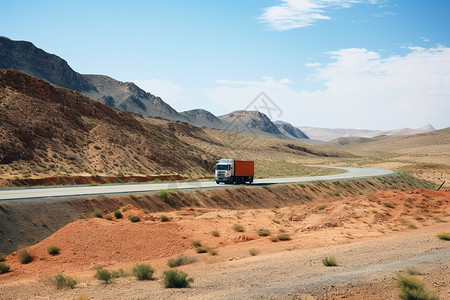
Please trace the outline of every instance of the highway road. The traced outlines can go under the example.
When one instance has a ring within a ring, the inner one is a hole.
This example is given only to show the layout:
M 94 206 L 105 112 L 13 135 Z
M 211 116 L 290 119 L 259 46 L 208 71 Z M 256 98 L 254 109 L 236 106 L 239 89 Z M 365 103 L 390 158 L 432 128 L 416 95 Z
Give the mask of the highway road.
M 161 190 L 184 190 L 207 189 L 232 187 L 234 185 L 219 185 L 212 181 L 178 181 L 176 182 L 149 183 L 114 184 L 94 185 L 66 186 L 39 187 L 21 188 L 10 188 L 0 189 L 0 201 L 14 200 L 18 201 L 35 200 L 40 198 L 49 199 L 55 199 L 102 195 L 113 195 L 135 193 L 149 193 Z M 333 181 L 349 179 L 355 179 L 395 174 L 393 170 L 374 168 L 333 167 L 323 166 L 313 166 L 316 167 L 333 168 L 345 171 L 339 174 L 319 176 L 299 177 L 277 178 L 256 179 L 252 185 L 262 185 L 305 182 L 322 181 Z

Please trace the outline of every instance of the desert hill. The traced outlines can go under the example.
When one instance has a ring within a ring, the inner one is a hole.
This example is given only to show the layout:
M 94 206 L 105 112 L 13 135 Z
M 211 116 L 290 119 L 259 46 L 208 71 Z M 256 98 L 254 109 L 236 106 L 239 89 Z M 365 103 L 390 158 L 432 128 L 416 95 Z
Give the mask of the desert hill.
M 149 123 L 144 119 L 114 110 L 99 102 L 90 99 L 74 91 L 54 86 L 46 82 L 15 70 L 1 70 L 0 76 L 0 165 L 4 168 L 11 168 L 23 171 L 25 176 L 32 172 L 48 172 L 59 173 L 76 172 L 127 174 L 129 173 L 152 174 L 160 172 L 209 174 L 214 164 L 214 158 L 199 149 L 194 149 L 176 137 L 178 131 L 201 135 L 201 129 L 191 125 L 181 124 L 162 126 Z
M 309 127 L 299 126 L 297 127 L 308 135 L 312 139 L 324 141 L 331 141 L 338 138 L 343 137 L 352 137 L 373 138 L 378 136 L 387 135 L 409 135 L 428 132 L 435 130 L 435 128 L 429 124 L 425 126 L 417 129 L 405 128 L 398 129 L 392 130 L 375 130 L 361 129 L 339 128 L 333 129 L 327 128 Z
M 181 112 L 181 114 L 189 120 L 189 123 L 191 123 L 197 126 L 205 128 L 222 129 L 224 129 L 226 126 L 222 121 L 210 112 L 206 110 L 202 109 L 194 109 L 187 111 Z
M 266 115 L 258 111 L 251 111 L 239 110 L 228 114 L 224 115 L 218 117 L 222 122 L 227 123 L 227 130 L 236 132 L 240 132 L 262 134 L 268 134 L 277 136 L 281 137 L 285 137 L 278 128 Z
M 348 149 L 352 147 L 357 151 L 372 151 L 395 152 L 403 153 L 413 151 L 411 150 L 417 151 L 417 148 L 424 148 L 436 146 L 450 149 L 450 128 L 446 128 L 439 130 L 435 130 L 428 132 L 409 135 L 389 135 L 379 136 L 372 138 L 356 138 L 358 137 L 340 138 L 328 143 L 330 145 L 336 145 L 347 146 Z
M 296 139 L 309 139 L 309 137 L 302 131 L 298 128 L 289 123 L 282 121 L 275 121 L 273 122 L 282 133 L 289 137 L 292 137 Z

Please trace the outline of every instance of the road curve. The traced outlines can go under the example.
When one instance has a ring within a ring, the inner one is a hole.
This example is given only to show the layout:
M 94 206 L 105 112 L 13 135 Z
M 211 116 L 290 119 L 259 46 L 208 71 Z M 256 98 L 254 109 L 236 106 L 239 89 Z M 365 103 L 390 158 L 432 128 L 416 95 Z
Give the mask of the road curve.
M 232 187 L 232 185 L 218 185 L 213 181 L 178 181 L 174 182 L 150 183 L 113 184 L 95 185 L 67 186 L 39 187 L 31 188 L 12 188 L 0 189 L 0 201 L 11 200 L 30 200 L 40 198 L 59 198 L 78 197 L 98 195 L 107 195 L 136 193 L 153 192 L 166 189 L 168 190 L 175 189 L 179 190 L 192 189 L 208 189 L 222 187 Z M 313 166 L 319 167 L 339 169 L 344 171 L 344 173 L 329 175 L 301 177 L 275 178 L 256 179 L 253 184 L 256 185 L 277 184 L 301 182 L 324 181 L 332 181 L 363 178 L 395 174 L 393 170 L 374 168 L 333 167 L 323 166 Z

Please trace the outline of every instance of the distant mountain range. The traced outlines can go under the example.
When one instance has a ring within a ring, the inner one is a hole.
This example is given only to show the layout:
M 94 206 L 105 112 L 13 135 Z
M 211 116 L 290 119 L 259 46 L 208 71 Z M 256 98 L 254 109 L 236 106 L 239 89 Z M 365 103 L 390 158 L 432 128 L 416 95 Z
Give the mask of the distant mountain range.
M 283 139 L 300 140 L 308 139 L 307 135 L 299 133 L 292 125 L 285 123 L 281 125 L 273 123 L 265 114 L 258 112 L 247 112 L 239 111 L 217 117 L 205 110 L 198 109 L 182 112 L 178 112 L 160 98 L 143 90 L 133 83 L 119 81 L 105 75 L 87 75 L 78 73 L 72 69 L 65 60 L 53 54 L 48 53 L 34 46 L 31 42 L 23 41 L 14 41 L 8 38 L 0 36 L 0 69 L 15 69 L 51 83 L 74 90 L 117 110 L 138 114 L 145 116 L 189 123 L 200 127 L 267 135 Z
M 387 135 L 409 135 L 433 131 L 436 129 L 431 125 L 426 125 L 426 126 L 416 129 L 405 128 L 393 130 L 388 130 L 384 131 L 380 130 L 354 129 L 344 129 L 340 128 L 336 129 L 325 128 L 309 127 L 298 126 L 298 128 L 307 134 L 311 139 L 323 141 L 331 141 L 338 138 L 350 137 L 371 138 L 378 136 Z

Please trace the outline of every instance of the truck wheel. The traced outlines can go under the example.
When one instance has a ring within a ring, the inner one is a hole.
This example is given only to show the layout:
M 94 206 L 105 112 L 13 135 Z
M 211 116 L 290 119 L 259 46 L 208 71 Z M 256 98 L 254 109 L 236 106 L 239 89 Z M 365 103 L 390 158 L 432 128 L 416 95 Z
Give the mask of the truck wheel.
M 220 182 L 218 181 L 216 181 L 216 184 L 220 184 Z

